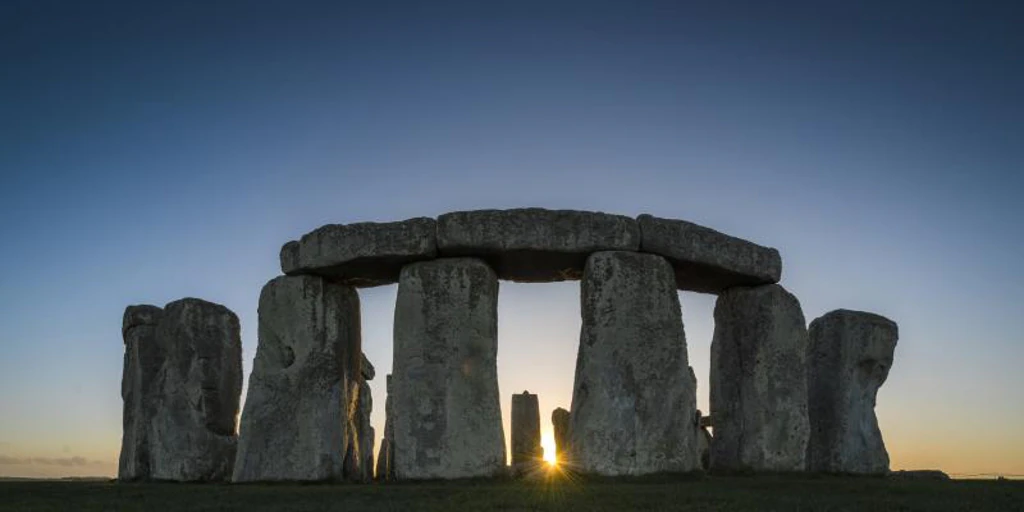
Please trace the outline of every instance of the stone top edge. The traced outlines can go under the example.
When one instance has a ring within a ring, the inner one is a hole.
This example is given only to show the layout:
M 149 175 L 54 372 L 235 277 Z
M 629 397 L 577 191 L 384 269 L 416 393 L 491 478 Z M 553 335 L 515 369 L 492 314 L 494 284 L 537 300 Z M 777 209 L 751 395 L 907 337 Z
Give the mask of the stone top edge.
M 642 225 L 645 220 L 660 222 L 669 222 L 684 225 L 689 228 L 698 230 L 734 241 L 754 245 L 760 248 L 778 253 L 778 249 L 772 246 L 762 244 L 728 234 L 718 230 L 686 220 L 661 217 L 645 213 L 637 216 L 636 219 L 637 223 Z M 643 246 L 640 250 L 643 251 Z M 641 239 L 643 239 L 642 232 Z
M 894 329 L 898 329 L 898 324 L 894 321 L 880 314 L 865 311 L 846 309 L 837 309 L 826 313 L 812 321 L 811 325 L 823 321 L 834 319 L 843 319 L 858 318 Z

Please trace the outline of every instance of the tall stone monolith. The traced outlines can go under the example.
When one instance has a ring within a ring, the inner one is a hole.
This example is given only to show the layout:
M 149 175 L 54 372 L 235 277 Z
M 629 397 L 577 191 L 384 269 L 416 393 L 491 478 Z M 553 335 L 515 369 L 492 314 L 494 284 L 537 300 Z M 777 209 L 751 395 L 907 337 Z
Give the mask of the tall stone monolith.
M 688 358 L 679 300 L 672 268 L 661 256 L 613 251 L 593 253 L 587 260 L 581 287 L 582 325 L 571 410 L 569 457 L 575 470 L 605 475 L 638 475 L 659 472 L 680 472 L 695 470 L 697 442 L 694 429 L 684 427 L 692 423 L 696 409 L 695 389 L 688 371 Z
M 895 322 L 876 314 L 837 309 L 810 323 L 810 344 L 808 366 L 809 415 L 811 431 L 807 454 L 809 470 L 834 473 L 883 474 L 889 472 L 889 459 L 874 410 L 878 391 L 890 371 L 898 338 L 898 328 Z
M 560 464 L 567 461 L 566 454 L 568 449 L 570 418 L 570 412 L 562 408 L 556 408 L 552 413 L 551 421 L 552 421 L 553 430 L 556 454 L 556 461 Z
M 517 473 L 524 473 L 534 471 L 542 463 L 544 453 L 541 444 L 540 417 L 538 399 L 537 395 L 525 391 L 521 394 L 512 395 L 511 410 L 511 430 L 512 470 Z
M 122 481 L 147 480 L 150 476 L 149 432 L 155 413 L 154 408 L 162 391 L 157 381 L 164 356 L 157 334 L 157 327 L 164 311 L 156 306 L 143 305 L 127 307 L 123 317 L 122 332 L 125 348 L 122 384 L 123 412 L 123 433 L 119 464 L 118 479 Z
M 498 281 L 494 271 L 480 260 L 468 258 L 449 258 L 406 265 L 401 272 L 395 313 L 392 408 L 394 442 L 391 446 L 395 479 L 445 479 L 492 476 L 504 472 L 506 456 L 496 369 Z
M 798 299 L 779 285 L 730 288 L 719 296 L 714 312 L 715 328 L 711 349 L 710 386 L 710 405 L 714 426 L 714 438 L 711 448 L 711 466 L 714 471 L 802 471 L 806 467 L 805 458 L 808 436 L 806 351 L 808 344 L 807 329 Z
M 118 479 L 123 480 L 220 481 L 230 477 L 236 451 L 236 427 L 242 380 L 240 326 L 237 316 L 226 307 L 199 299 L 187 298 L 169 303 L 162 309 L 155 306 L 132 306 L 126 309 L 123 321 L 123 334 L 126 350 L 122 392 L 125 402 L 123 423 L 124 429 Z
M 247 398 L 241 424 L 239 448 L 233 478 L 235 482 L 258 481 L 338 481 L 345 477 L 344 462 L 351 436 L 349 430 L 356 419 L 356 402 L 360 381 L 361 344 L 359 299 L 353 287 L 334 284 L 317 276 L 280 276 L 264 285 L 259 302 L 258 346 L 250 378 Z

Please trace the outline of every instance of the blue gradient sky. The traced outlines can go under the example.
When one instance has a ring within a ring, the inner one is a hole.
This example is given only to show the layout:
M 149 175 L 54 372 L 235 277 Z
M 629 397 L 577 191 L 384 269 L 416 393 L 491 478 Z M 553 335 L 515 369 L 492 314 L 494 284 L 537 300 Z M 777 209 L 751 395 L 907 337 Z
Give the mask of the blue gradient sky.
M 279 245 L 325 223 L 399 219 L 460 209 L 538 206 L 686 218 L 782 250 L 783 284 L 801 299 L 807 320 L 839 307 L 876 311 L 900 322 L 901 337 L 892 374 L 880 393 L 878 411 L 894 468 L 936 467 L 955 473 L 1024 473 L 1024 271 L 1024 131 L 1022 6 L 966 2 L 799 2 L 781 6 L 729 1 L 729 7 L 682 2 L 511 2 L 498 8 L 477 2 L 408 4 L 387 2 L 147 2 L 10 0 L 0 3 L 0 374 L 0 475 L 114 474 L 121 433 L 121 315 L 125 305 L 197 296 L 225 304 L 241 316 L 246 374 L 256 350 L 256 305 L 261 285 L 279 273 Z M 579 325 L 578 284 L 501 285 L 499 371 L 506 418 L 512 392 L 539 391 L 544 417 L 556 406 L 569 407 Z M 374 381 L 375 424 L 382 429 L 383 377 L 390 369 L 394 285 L 363 291 L 364 348 L 382 376 Z M 683 311 L 702 409 L 707 410 L 707 377 L 713 297 L 683 293 Z

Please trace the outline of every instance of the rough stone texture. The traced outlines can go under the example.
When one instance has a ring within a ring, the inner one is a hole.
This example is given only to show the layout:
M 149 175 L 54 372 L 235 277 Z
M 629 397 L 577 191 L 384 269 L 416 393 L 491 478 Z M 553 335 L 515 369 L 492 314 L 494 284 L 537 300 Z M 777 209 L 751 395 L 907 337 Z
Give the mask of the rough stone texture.
M 533 470 L 542 463 L 544 453 L 541 444 L 540 415 L 537 395 L 525 391 L 521 394 L 512 395 L 511 410 L 511 455 L 513 472 L 525 472 Z
M 680 220 L 664 219 L 645 214 L 637 218 L 641 234 L 640 251 L 661 255 L 671 263 L 675 271 L 676 284 L 679 289 L 702 292 L 719 293 L 735 286 L 750 286 L 777 283 L 781 277 L 782 264 L 780 254 L 776 249 L 765 247 L 688 222 Z
M 141 346 L 150 342 L 158 347 L 152 353 L 144 350 L 140 353 L 141 382 L 145 383 L 140 394 L 144 399 L 143 416 L 134 418 L 145 423 L 144 446 L 135 453 L 146 453 L 147 463 L 138 463 L 137 467 L 148 466 L 148 474 L 134 474 L 135 479 L 186 481 L 221 481 L 230 477 L 237 443 L 235 434 L 242 380 L 240 326 L 237 316 L 223 306 L 198 299 L 188 298 L 166 304 L 161 315 L 152 305 L 143 311 L 131 308 L 126 312 L 125 335 L 127 344 Z M 150 320 L 139 321 L 144 316 Z
M 402 266 L 408 263 L 433 258 L 436 254 L 436 222 L 429 218 L 415 218 L 403 221 L 382 223 L 367 222 L 344 225 L 333 224 L 323 226 L 305 235 L 298 241 L 290 241 L 282 247 L 280 260 L 283 272 L 288 275 L 311 274 L 329 277 L 334 281 L 360 287 L 396 283 Z
M 607 475 L 637 475 L 658 472 L 682 472 L 696 469 L 696 429 L 680 427 L 692 424 L 696 409 L 695 389 L 688 368 L 686 343 L 678 295 L 670 265 L 660 256 L 625 252 L 599 252 L 588 258 L 581 288 L 582 325 L 571 410 L 570 455 L 573 467 L 585 472 Z
M 242 419 L 238 455 L 233 477 L 235 482 L 254 481 L 297 480 L 310 481 L 341 480 L 344 476 L 344 457 L 347 452 L 350 426 L 353 422 L 361 370 L 359 298 L 352 287 L 333 284 L 317 276 L 281 276 L 270 281 L 264 287 L 259 300 L 258 348 L 249 382 L 248 394 Z
M 807 409 L 807 383 L 806 356 L 808 337 L 803 314 L 798 300 L 778 284 L 750 288 L 734 288 L 719 295 L 714 312 L 715 328 L 711 349 L 710 386 L 710 406 L 714 424 L 714 440 L 711 453 L 712 470 L 737 471 L 801 471 L 805 469 L 805 455 L 809 432 Z
M 569 432 L 570 422 L 570 412 L 562 408 L 556 408 L 552 413 L 552 421 L 555 445 L 556 453 L 556 460 L 560 463 L 566 462 L 566 455 L 568 451 Z
M 808 403 L 811 432 L 807 455 L 809 470 L 836 473 L 883 474 L 889 472 L 889 459 L 874 411 L 878 389 L 885 381 L 892 365 L 899 330 L 895 322 L 876 314 L 838 309 L 816 319 L 809 325 L 810 347 L 808 354 Z
M 387 374 L 386 379 L 385 422 L 384 434 L 381 444 L 380 452 L 378 453 L 375 479 L 387 481 L 394 480 L 394 463 L 393 459 L 394 449 L 394 426 L 392 400 L 392 374 Z
M 393 442 L 390 446 L 396 480 L 493 476 L 504 471 L 506 457 L 496 370 L 498 281 L 494 272 L 479 259 L 455 258 L 410 264 L 402 269 L 395 312 L 392 397 Z
M 154 406 L 161 390 L 156 381 L 163 361 L 163 352 L 157 336 L 157 326 L 163 315 L 163 310 L 155 306 L 141 305 L 126 308 L 123 318 L 122 334 L 125 347 L 122 387 L 123 409 L 123 436 L 119 464 L 118 479 L 124 481 L 144 480 L 150 477 L 149 430 L 152 419 L 155 415 Z
M 353 393 L 355 397 L 354 413 L 350 415 L 351 419 L 348 429 L 348 439 L 345 460 L 345 476 L 346 480 L 357 482 L 367 482 L 373 479 L 373 452 L 375 432 L 370 423 L 370 415 L 372 411 L 372 399 L 371 390 L 365 380 L 361 380 Z
M 699 409 L 696 415 L 696 424 L 698 444 L 697 454 L 700 468 L 706 471 L 710 469 L 710 454 L 712 437 L 706 426 L 708 417 L 702 415 Z
M 640 235 L 635 220 L 624 216 L 595 212 L 533 208 L 504 210 L 481 210 L 449 213 L 438 217 L 438 250 L 442 256 L 469 256 L 480 257 L 489 263 L 501 279 L 525 282 L 549 282 L 580 279 L 587 258 L 592 252 L 614 250 L 636 251 L 639 247 Z

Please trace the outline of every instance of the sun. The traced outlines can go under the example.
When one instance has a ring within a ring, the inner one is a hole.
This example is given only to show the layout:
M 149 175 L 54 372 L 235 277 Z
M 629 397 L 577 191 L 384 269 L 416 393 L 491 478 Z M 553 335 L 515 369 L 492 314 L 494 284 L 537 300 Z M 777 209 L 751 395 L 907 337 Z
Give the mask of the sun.
M 558 462 L 557 459 L 555 442 L 552 432 L 544 432 L 541 443 L 543 450 L 543 460 L 550 466 L 557 466 Z

